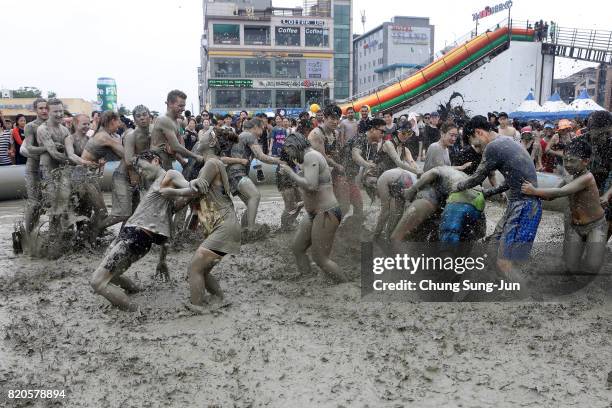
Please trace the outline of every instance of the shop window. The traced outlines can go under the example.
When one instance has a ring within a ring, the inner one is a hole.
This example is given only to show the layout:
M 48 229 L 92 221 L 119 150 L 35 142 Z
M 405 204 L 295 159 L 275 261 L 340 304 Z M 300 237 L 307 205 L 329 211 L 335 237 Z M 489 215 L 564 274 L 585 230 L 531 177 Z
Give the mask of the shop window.
M 276 45 L 285 46 L 300 46 L 300 28 L 296 27 L 276 27 L 275 34 L 275 41 Z
M 290 108 L 298 108 L 302 106 L 301 101 L 301 90 L 276 90 L 276 103 L 277 107 Z
M 246 98 L 245 102 L 247 107 L 258 108 L 268 108 L 272 106 L 271 90 L 246 90 L 245 93 Z
M 215 44 L 240 45 L 240 26 L 235 24 L 213 24 L 213 41 Z
M 305 47 L 329 47 L 329 30 L 326 28 L 305 28 Z
M 267 78 L 272 77 L 271 70 L 271 60 L 259 59 L 249 59 L 245 61 L 245 76 L 249 78 Z
M 241 97 L 241 90 L 215 90 L 215 107 L 220 108 L 242 108 Z
M 301 78 L 300 60 L 295 59 L 282 59 L 276 61 L 276 78 Z
M 241 77 L 240 60 L 238 59 L 212 59 L 212 69 L 213 77 L 222 78 L 237 77 Z
M 248 26 L 244 25 L 244 37 L 245 45 L 271 45 L 270 36 L 270 27 L 266 26 Z

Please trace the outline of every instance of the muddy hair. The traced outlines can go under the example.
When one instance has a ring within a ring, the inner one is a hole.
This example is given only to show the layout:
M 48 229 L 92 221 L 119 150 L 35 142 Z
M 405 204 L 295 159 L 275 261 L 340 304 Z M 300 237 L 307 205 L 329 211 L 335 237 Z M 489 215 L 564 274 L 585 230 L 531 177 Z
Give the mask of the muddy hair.
M 221 127 L 223 128 L 217 129 L 214 131 L 216 136 L 218 140 L 226 140 L 232 143 L 237 143 L 238 141 L 238 134 L 230 129 Z
M 581 159 L 586 160 L 590 158 L 592 154 L 592 147 L 587 141 L 582 138 L 575 138 L 568 144 L 564 151 L 565 153 L 570 155 L 575 156 Z
M 36 110 L 39 103 L 48 103 L 48 101 L 44 98 L 36 98 L 32 103 L 32 107 L 33 105 L 34 110 Z
M 179 90 L 175 89 L 175 90 L 170 91 L 167 96 L 167 103 L 173 103 L 179 98 L 183 99 L 187 99 L 187 95 L 183 92 Z
M 47 102 L 48 106 L 55 105 L 64 105 L 62 101 L 60 99 L 56 98 L 50 98 Z
M 150 111 L 146 106 L 142 105 L 137 105 L 137 106 L 133 108 L 132 114 L 135 119 L 135 117 L 136 115 L 141 112 L 146 112 L 150 117 Z
M 140 160 L 144 160 L 148 162 L 152 162 L 153 161 L 156 157 L 161 164 L 162 159 L 158 153 L 152 150 L 146 150 L 137 155 L 137 159 Z
M 324 108 L 323 112 L 323 116 L 327 118 L 328 117 L 335 117 L 339 118 L 342 116 L 342 112 L 340 108 L 336 105 L 328 105 Z
M 607 128 L 612 126 L 612 113 L 605 111 L 595 111 L 589 116 L 588 121 L 588 127 L 591 129 L 598 129 Z
M 306 119 L 301 119 L 299 120 L 296 128 L 296 132 L 301 134 L 304 135 L 308 135 L 313 128 L 312 123 L 312 121 L 308 118 Z
M 243 129 L 247 130 L 251 129 L 255 127 L 264 127 L 264 122 L 259 118 L 252 118 L 244 123 L 243 125 Z
M 105 128 L 114 120 L 120 120 L 120 118 L 117 112 L 111 111 L 104 111 L 101 115 L 100 117 L 99 124 L 100 127 Z
M 286 138 L 283 146 L 292 147 L 294 147 L 302 151 L 311 146 L 310 142 L 304 136 L 299 134 L 293 133 Z

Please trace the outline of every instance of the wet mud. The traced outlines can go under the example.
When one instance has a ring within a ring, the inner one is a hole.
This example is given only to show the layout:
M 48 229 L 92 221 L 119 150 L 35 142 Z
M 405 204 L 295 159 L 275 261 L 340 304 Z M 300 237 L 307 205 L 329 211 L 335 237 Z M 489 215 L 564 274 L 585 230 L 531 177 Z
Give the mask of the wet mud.
M 197 314 L 183 306 L 188 299 L 187 267 L 194 249 L 200 244 L 197 234 L 186 234 L 168 255 L 171 281 L 162 283 L 154 279 L 158 251 L 157 247 L 125 273 L 144 290 L 130 297 L 141 309 L 134 313 L 121 312 L 93 293 L 89 284 L 90 275 L 103 256 L 106 246 L 86 248 L 51 262 L 12 256 L 10 232 L 17 209 L 2 209 L 0 221 L 0 406 L 133 407 L 261 407 L 354 407 L 438 407 L 443 406 L 608 407 L 612 398 L 609 379 L 612 368 L 612 298 L 604 291 L 595 291 L 586 297 L 569 296 L 563 303 L 386 303 L 361 301 L 359 244 L 367 234 L 349 223 L 341 225 L 331 255 L 353 281 L 335 286 L 316 267 L 312 276 L 300 276 L 288 248 L 294 232 L 278 232 L 283 205 L 280 197 L 271 194 L 261 205 L 257 219 L 271 227 L 265 238 L 243 243 L 239 256 L 226 256 L 214 271 L 230 304 L 210 308 L 210 314 Z M 44 389 L 66 389 L 66 398 L 51 401 L 7 400 L 8 389 Z M 563 214 L 545 212 L 537 239 L 541 242 L 562 242 Z M 504 209 L 495 203 L 487 208 L 489 234 Z M 373 227 L 378 208 L 366 208 L 366 226 Z

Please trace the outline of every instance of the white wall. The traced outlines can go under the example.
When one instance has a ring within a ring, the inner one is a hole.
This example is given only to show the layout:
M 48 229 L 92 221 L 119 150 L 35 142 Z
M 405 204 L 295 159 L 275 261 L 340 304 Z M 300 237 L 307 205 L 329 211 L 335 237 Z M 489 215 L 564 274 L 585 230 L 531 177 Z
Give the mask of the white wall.
M 439 104 L 445 104 L 453 92 L 460 92 L 464 98 L 464 107 L 470 115 L 483 114 L 493 111 L 501 111 L 510 112 L 520 105 L 529 92 L 537 90 L 536 83 L 539 88 L 539 77 L 541 73 L 538 61 L 542 59 L 540 43 L 532 42 L 512 42 L 510 48 L 455 83 L 425 100 L 397 114 L 413 111 L 421 113 L 436 111 Z M 544 62 L 544 86 L 548 82 L 547 77 L 552 78 L 552 65 Z M 453 103 L 460 102 L 460 98 Z

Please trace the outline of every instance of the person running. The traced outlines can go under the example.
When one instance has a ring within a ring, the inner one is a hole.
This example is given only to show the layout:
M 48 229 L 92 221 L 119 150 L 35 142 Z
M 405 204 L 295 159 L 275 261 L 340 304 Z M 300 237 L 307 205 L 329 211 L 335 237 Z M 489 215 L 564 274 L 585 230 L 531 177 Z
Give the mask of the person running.
M 198 152 L 204 157 L 205 163 L 197 178 L 190 182 L 188 187 L 183 188 L 165 187 L 160 189 L 161 195 L 168 198 L 177 197 L 197 197 L 197 215 L 206 237 L 193 256 L 189 268 L 189 277 L 191 309 L 198 312 L 202 312 L 201 306 L 206 302 L 205 291 L 221 300 L 225 297 L 218 282 L 211 274 L 212 269 L 226 254 L 236 254 L 240 251 L 241 229 L 235 211 L 230 190 L 229 180 L 224 166 L 215 153 L 218 143 L 214 133 L 210 133 L 199 140 Z
M 103 259 L 94 272 L 90 282 L 96 294 L 101 295 L 115 306 L 123 310 L 130 311 L 136 310 L 136 306 L 131 303 L 127 294 L 138 291 L 138 287 L 128 278 L 121 275 L 133 264 L 149 252 L 153 243 L 163 246 L 171 235 L 172 213 L 184 203 L 174 203 L 172 199 L 165 197 L 160 193 L 162 188 L 187 188 L 189 184 L 180 173 L 174 170 L 165 171 L 161 166 L 161 158 L 155 151 L 145 151 L 136 157 L 134 165 L 142 179 L 149 181 L 151 186 L 131 217 L 127 221 L 116 240 L 109 246 Z M 157 268 L 157 274 L 166 275 L 168 270 L 165 259 L 167 252 L 162 249 Z
M 377 222 L 373 232 L 373 240 L 378 240 L 384 234 L 385 240 L 390 235 L 397 224 L 403 213 L 406 202 L 403 196 L 403 191 L 411 186 L 417 179 L 416 174 L 400 168 L 394 168 L 384 172 L 377 180 L 377 194 L 381 202 L 381 210 L 377 219 Z
M 46 152 L 46 148 L 39 145 L 36 136 L 38 127 L 48 119 L 49 115 L 47 100 L 43 98 L 37 98 L 32 103 L 37 116 L 35 120 L 26 124 L 24 131 L 24 141 L 20 149 L 21 154 L 27 158 L 25 170 L 25 180 L 27 199 L 24 215 L 25 233 L 30 233 L 38 222 L 42 207 L 41 201 L 40 170 L 40 156 Z
M 202 157 L 185 148 L 179 141 L 180 133 L 180 128 L 179 121 L 181 116 L 185 109 L 187 95 L 179 90 L 173 90 L 168 93 L 166 101 L 167 109 L 166 114 L 158 117 L 154 122 L 153 128 L 151 132 L 151 148 L 158 152 L 162 158 L 162 167 L 167 170 L 172 168 L 172 163 L 177 154 L 186 160 L 189 156 L 200 162 L 202 161 Z
M 509 189 L 507 210 L 500 220 L 493 236 L 500 244 L 498 252 L 497 265 L 500 271 L 512 279 L 514 262 L 525 261 L 529 256 L 537 231 L 541 219 L 542 209 L 541 201 L 537 198 L 524 195 L 521 191 L 521 185 L 525 180 L 537 187 L 537 177 L 534 164 L 528 153 L 518 144 L 509 138 L 501 137 L 492 130 L 491 124 L 485 117 L 478 115 L 470 120 L 469 125 L 477 139 L 484 148 L 482 161 L 475 173 L 466 180 L 459 182 L 456 187 L 456 191 L 463 191 L 479 185 L 493 170 L 499 170 L 504 177 L 504 184 L 498 188 L 499 192 Z
M 559 197 L 569 196 L 571 216 L 571 225 L 566 226 L 563 251 L 564 258 L 568 272 L 573 273 L 585 272 L 591 274 L 597 274 L 603 265 L 606 252 L 607 234 L 607 224 L 604 211 L 599 202 L 599 191 L 593 175 L 588 169 L 589 163 L 592 153 L 591 147 L 584 139 L 575 139 L 566 146 L 564 160 L 564 167 L 572 177 L 571 181 L 561 183 L 557 188 L 536 188 L 530 182 L 523 183 L 521 190 L 524 194 L 537 197 L 546 200 L 552 200 Z
M 336 231 L 342 219 L 342 213 L 334 194 L 331 173 L 325 157 L 318 151 L 311 147 L 309 141 L 298 135 L 293 134 L 287 138 L 283 147 L 284 154 L 293 161 L 299 163 L 304 175 L 297 175 L 289 165 L 282 163 L 280 172 L 294 180 L 302 192 L 307 216 L 302 218 L 292 246 L 298 268 L 303 274 L 311 274 L 311 268 L 310 261 L 306 252 L 310 248 L 315 262 L 325 273 L 337 282 L 347 282 L 347 277 L 335 262 L 331 260 L 329 256 L 331 252 Z
M 228 166 L 228 173 L 230 186 L 232 194 L 237 194 L 247 207 L 240 224 L 252 233 L 256 230 L 256 218 L 261 195 L 254 183 L 248 176 L 250 164 L 234 163 Z M 258 118 L 254 118 L 244 123 L 243 127 L 244 131 L 238 136 L 238 140 L 231 147 L 231 158 L 242 161 L 246 160 L 250 163 L 255 158 L 265 163 L 272 164 L 279 164 L 280 160 L 264 154 L 258 140 L 264 129 L 264 123 Z

